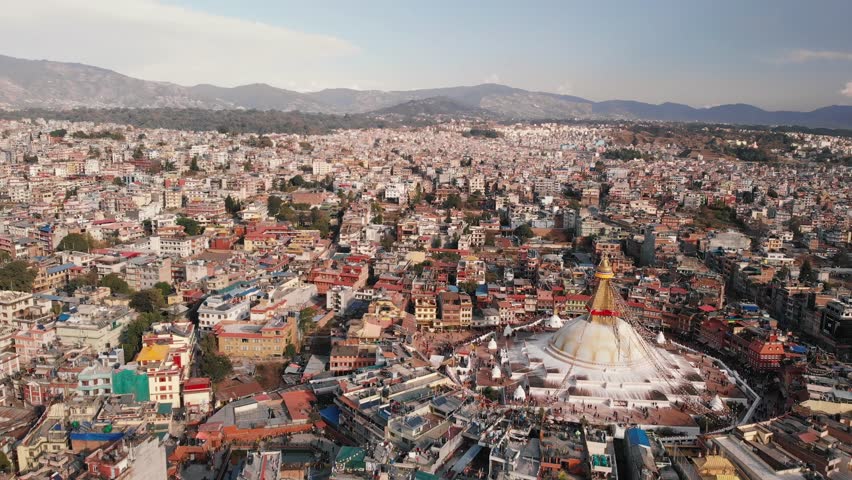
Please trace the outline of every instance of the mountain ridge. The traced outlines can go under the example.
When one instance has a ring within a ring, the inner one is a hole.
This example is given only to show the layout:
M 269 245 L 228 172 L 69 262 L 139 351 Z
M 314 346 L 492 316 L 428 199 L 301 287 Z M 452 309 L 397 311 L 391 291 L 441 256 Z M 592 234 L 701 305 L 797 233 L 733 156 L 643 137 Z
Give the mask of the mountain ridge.
M 403 91 L 359 90 L 343 88 L 331 88 L 313 92 L 299 92 L 275 87 L 265 83 L 255 83 L 233 87 L 222 87 L 207 83 L 185 86 L 172 83 L 137 79 L 105 68 L 78 63 L 30 60 L 0 55 L 0 108 L 16 110 L 35 108 L 51 109 L 92 108 L 195 108 L 216 110 L 239 109 L 274 110 L 329 114 L 461 115 L 503 120 L 616 119 L 774 125 L 798 125 L 810 127 L 852 129 L 852 106 L 832 105 L 805 112 L 787 111 L 768 111 L 752 105 L 739 103 L 700 108 L 673 102 L 654 104 L 631 100 L 608 100 L 596 102 L 575 96 L 526 90 L 496 83 Z

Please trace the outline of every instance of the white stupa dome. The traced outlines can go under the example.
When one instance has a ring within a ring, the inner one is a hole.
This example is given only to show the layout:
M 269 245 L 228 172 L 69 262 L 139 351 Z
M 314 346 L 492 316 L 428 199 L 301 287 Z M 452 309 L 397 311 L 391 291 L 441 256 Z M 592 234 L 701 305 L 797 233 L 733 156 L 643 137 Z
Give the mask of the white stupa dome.
M 662 331 L 659 331 L 656 338 L 656 343 L 662 345 L 666 343 L 666 339 Z
M 498 347 L 496 340 L 492 337 L 489 342 L 487 347 L 489 351 L 496 351 Z
M 502 376 L 502 372 L 499 367 L 495 365 L 492 370 L 492 380 L 497 380 L 501 378 Z
M 513 396 L 513 400 L 521 402 L 526 400 L 526 394 L 522 386 L 520 385 L 519 385 L 514 392 Z
M 718 394 L 713 397 L 710 403 L 710 409 L 717 412 L 723 411 L 727 408 L 724 403 Z
M 512 335 L 513 334 L 513 330 L 511 326 L 510 325 L 506 325 L 506 326 L 503 333 L 504 337 L 508 337 Z
M 631 368 L 649 365 L 651 361 L 648 346 L 633 327 L 627 322 L 618 316 L 616 295 L 610 287 L 609 280 L 614 276 L 606 256 L 595 274 L 600 282 L 590 305 L 589 314 L 571 319 L 553 335 L 545 348 L 546 352 L 564 361 L 591 368 L 602 369 L 614 368 L 619 369 Z
M 554 313 L 546 322 L 546 328 L 557 329 L 564 327 L 564 322 L 558 315 Z
M 626 322 L 619 318 L 613 318 L 614 325 L 608 325 L 591 321 L 584 315 L 571 320 L 554 334 L 546 348 L 547 352 L 566 361 L 579 363 L 586 366 L 613 367 L 626 367 L 642 365 L 649 362 L 647 349 L 642 345 L 642 339 L 634 329 Z

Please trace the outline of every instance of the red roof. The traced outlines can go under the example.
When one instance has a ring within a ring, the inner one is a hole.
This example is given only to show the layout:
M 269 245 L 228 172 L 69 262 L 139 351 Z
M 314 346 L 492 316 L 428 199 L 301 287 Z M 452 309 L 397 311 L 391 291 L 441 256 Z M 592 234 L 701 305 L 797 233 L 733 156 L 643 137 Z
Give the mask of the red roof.
M 707 313 L 711 312 L 716 311 L 716 308 L 712 306 L 708 305 L 703 305 L 699 307 L 699 311 L 700 310 Z

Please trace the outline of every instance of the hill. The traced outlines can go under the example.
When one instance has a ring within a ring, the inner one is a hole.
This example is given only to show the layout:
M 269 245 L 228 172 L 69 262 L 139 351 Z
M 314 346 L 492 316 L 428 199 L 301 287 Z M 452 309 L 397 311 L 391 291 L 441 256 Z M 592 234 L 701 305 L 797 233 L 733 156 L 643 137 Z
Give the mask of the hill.
M 809 112 L 768 111 L 746 104 L 723 105 L 709 108 L 697 108 L 675 103 L 652 104 L 627 100 L 590 101 L 579 97 L 531 91 L 495 84 L 401 91 L 330 89 L 305 93 L 282 89 L 265 84 L 253 84 L 228 88 L 207 84 L 188 86 L 136 79 L 110 70 L 84 64 L 21 59 L 0 55 L 0 108 L 10 109 L 137 108 L 173 108 L 293 111 L 323 114 L 359 114 L 372 112 L 376 115 L 392 115 L 405 118 L 433 116 L 470 116 L 520 120 L 619 119 L 723 123 L 759 125 L 795 125 L 818 128 L 852 129 L 852 106 L 830 106 Z

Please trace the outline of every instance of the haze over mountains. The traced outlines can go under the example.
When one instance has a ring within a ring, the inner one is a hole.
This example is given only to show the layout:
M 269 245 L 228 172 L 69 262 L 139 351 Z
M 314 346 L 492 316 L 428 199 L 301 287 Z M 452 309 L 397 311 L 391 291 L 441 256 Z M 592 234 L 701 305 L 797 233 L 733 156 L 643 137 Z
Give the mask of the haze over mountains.
M 155 108 L 248 109 L 314 112 L 318 113 L 420 116 L 457 116 L 502 119 L 536 120 L 547 119 L 598 118 L 778 125 L 799 125 L 809 127 L 852 128 L 852 106 L 829 106 L 809 112 L 768 111 L 746 104 L 723 105 L 710 108 L 697 108 L 675 103 L 653 104 L 623 100 L 595 102 L 574 96 L 531 91 L 495 84 L 401 91 L 355 90 L 342 88 L 303 93 L 260 84 L 253 84 L 229 88 L 206 84 L 187 87 L 170 83 L 140 80 L 109 70 L 83 64 L 21 59 L 0 55 L 0 108 L 11 109 L 43 108 L 52 109 L 67 109 L 79 107 L 104 108 Z

